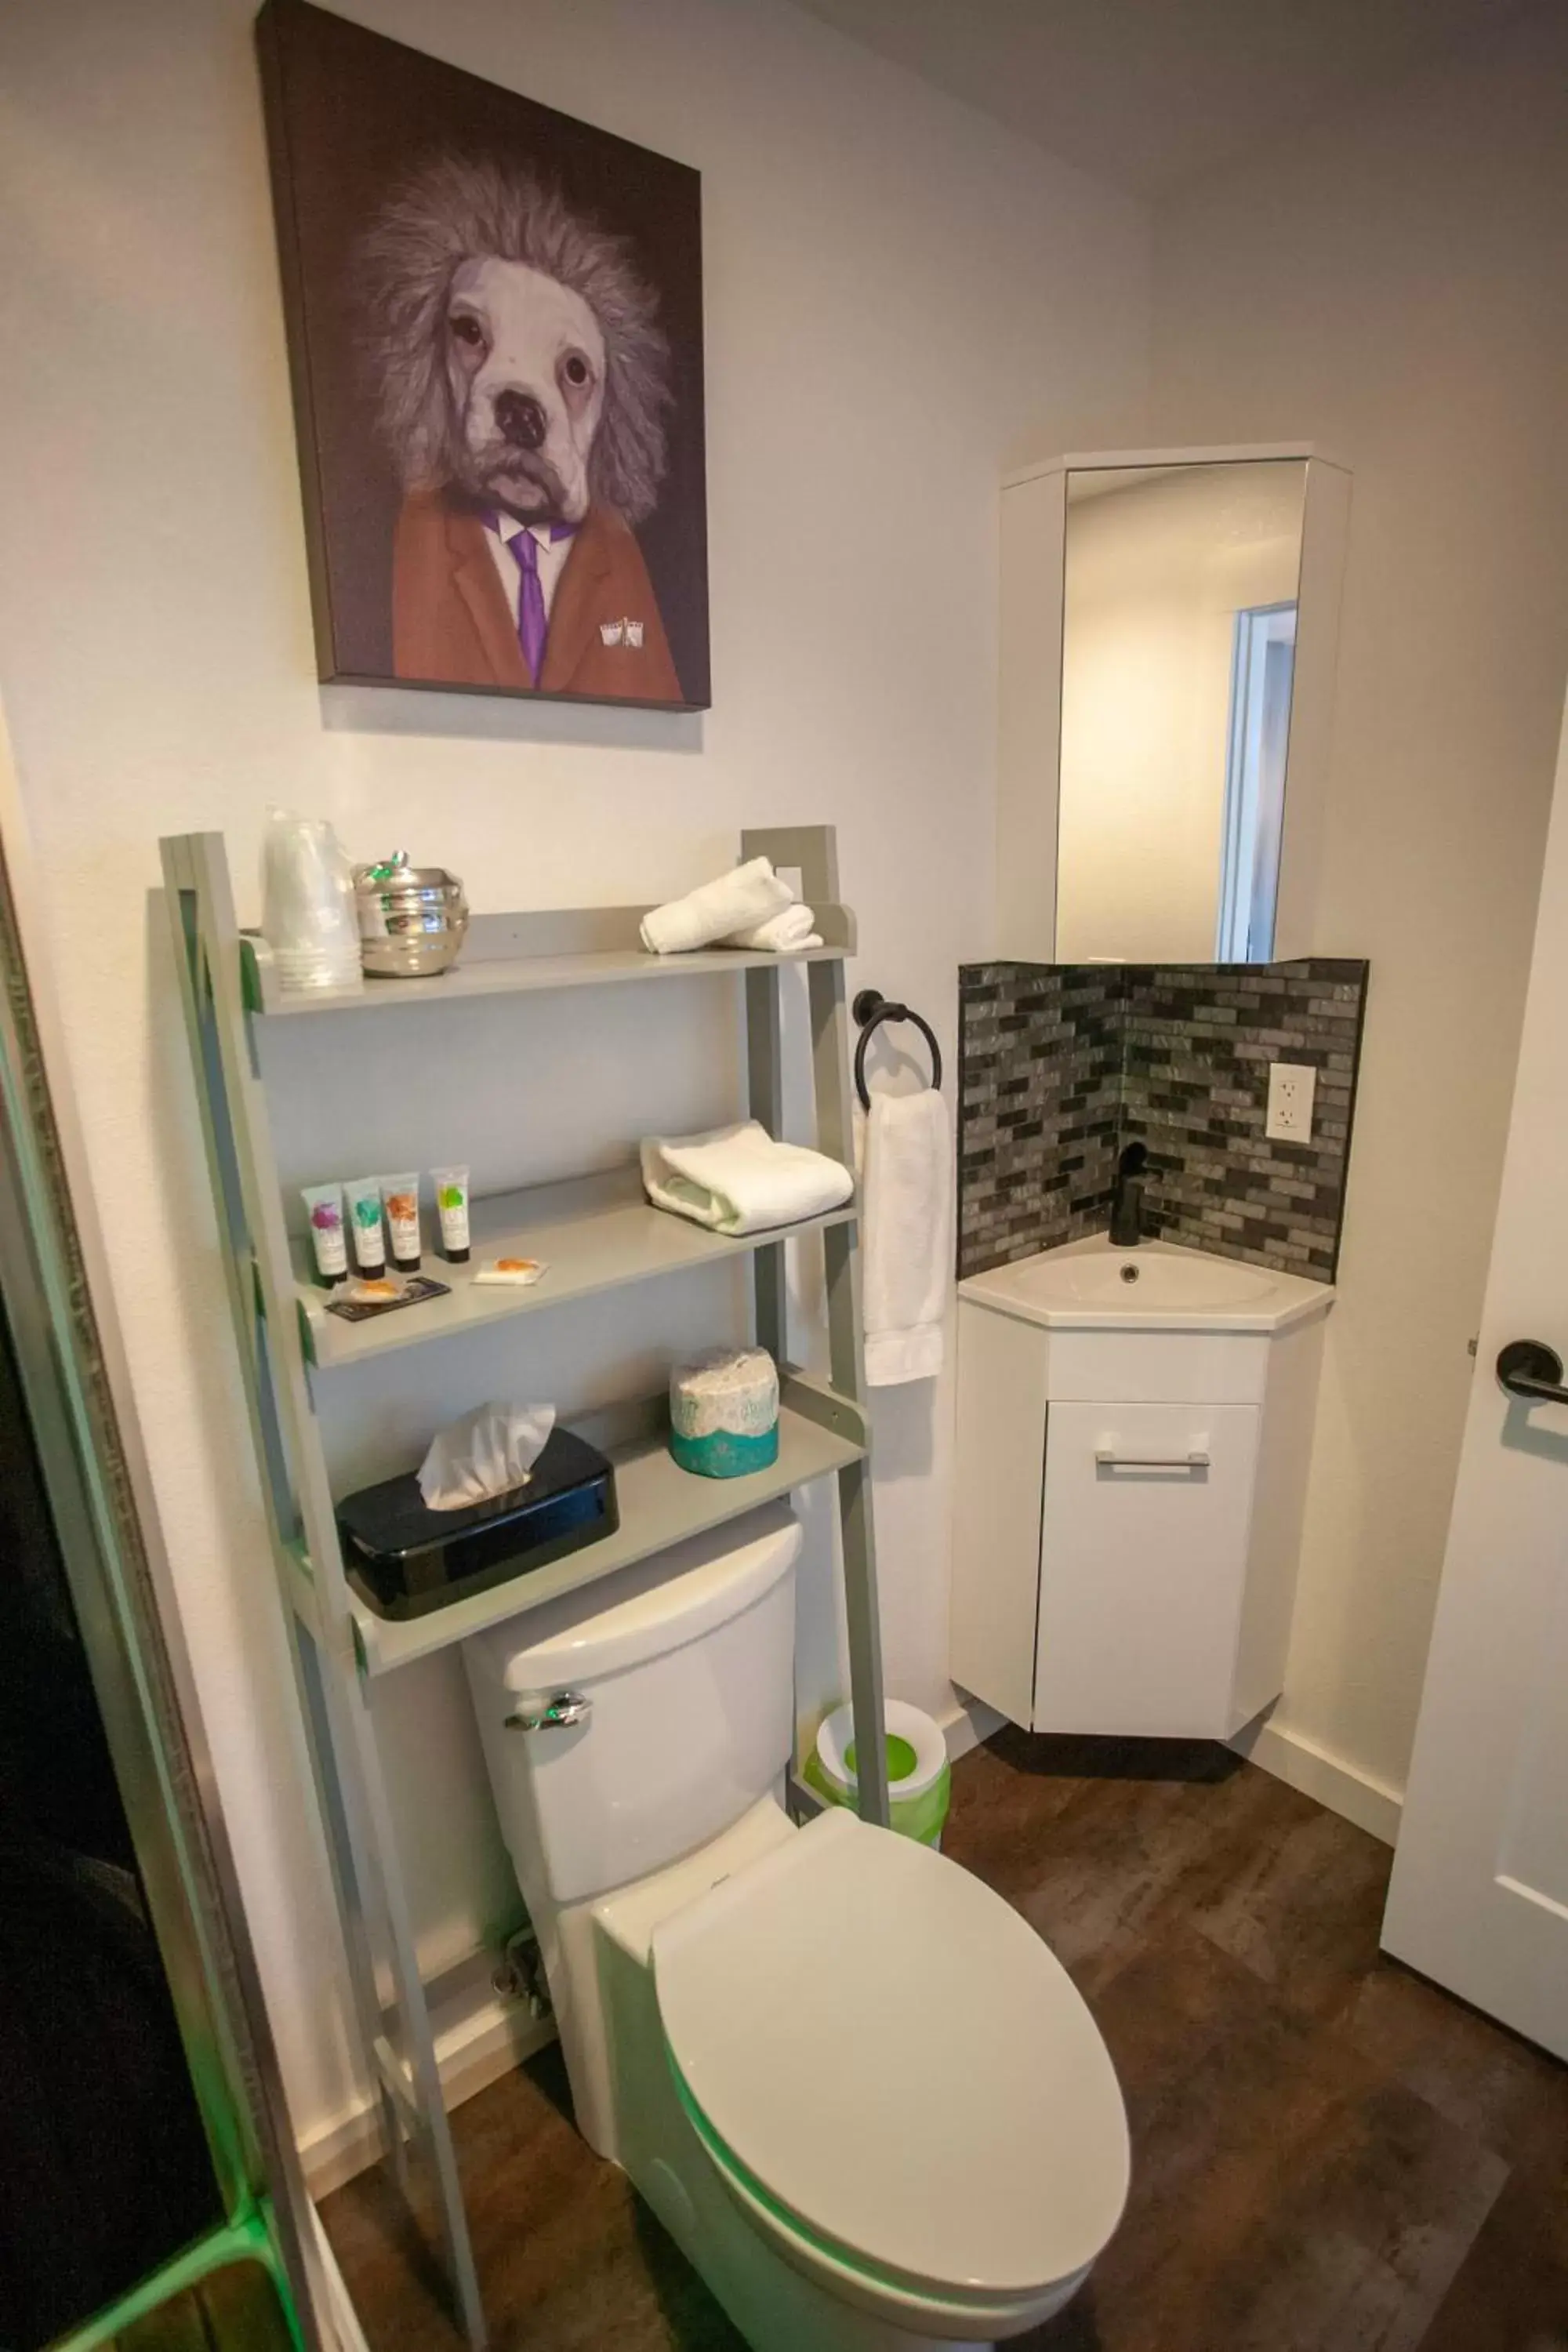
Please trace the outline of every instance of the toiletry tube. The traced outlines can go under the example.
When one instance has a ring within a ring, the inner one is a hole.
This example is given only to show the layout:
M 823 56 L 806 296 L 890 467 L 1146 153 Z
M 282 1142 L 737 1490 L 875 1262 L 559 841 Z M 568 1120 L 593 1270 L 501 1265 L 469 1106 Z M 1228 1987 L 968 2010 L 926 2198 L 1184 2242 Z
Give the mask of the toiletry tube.
M 433 1176 L 440 1223 L 443 1255 L 452 1263 L 466 1263 L 470 1255 L 468 1168 L 463 1166 L 434 1170 Z
M 349 1269 L 344 1229 L 342 1187 L 335 1183 L 304 1188 L 302 1196 L 306 1205 L 317 1281 L 323 1287 L 332 1287 L 345 1279 Z
M 421 1263 L 421 1239 L 417 1172 L 410 1172 L 381 1178 L 381 1198 L 390 1239 L 393 1265 L 401 1273 L 417 1272 Z
M 343 1187 L 353 1236 L 355 1269 L 361 1276 L 377 1280 L 384 1276 L 386 1270 L 380 1178 L 373 1176 L 346 1181 Z

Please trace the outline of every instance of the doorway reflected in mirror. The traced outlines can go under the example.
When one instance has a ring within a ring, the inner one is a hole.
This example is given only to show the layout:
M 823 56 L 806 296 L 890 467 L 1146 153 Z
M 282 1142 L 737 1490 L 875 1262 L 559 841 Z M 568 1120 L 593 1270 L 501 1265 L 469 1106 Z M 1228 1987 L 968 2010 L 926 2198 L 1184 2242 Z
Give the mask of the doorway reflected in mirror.
M 1229 740 L 1224 809 L 1221 881 L 1215 960 L 1224 962 L 1268 961 L 1273 954 L 1283 823 L 1288 745 L 1294 677 L 1298 605 L 1294 601 L 1242 609 L 1236 616 Z

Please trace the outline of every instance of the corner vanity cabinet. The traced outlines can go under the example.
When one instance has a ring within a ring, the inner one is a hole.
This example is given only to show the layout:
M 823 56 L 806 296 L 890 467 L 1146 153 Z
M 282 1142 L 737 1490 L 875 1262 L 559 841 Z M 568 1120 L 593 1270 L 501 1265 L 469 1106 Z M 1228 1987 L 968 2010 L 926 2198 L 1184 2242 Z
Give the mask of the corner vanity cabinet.
M 1326 1286 L 1155 1244 L 1122 1254 L 1096 1237 L 959 1285 L 957 1489 L 952 1618 L 952 1676 L 964 1689 L 1033 1731 L 1228 1738 L 1280 1695 L 1289 1631 L 1324 1323 L 1333 1295 Z

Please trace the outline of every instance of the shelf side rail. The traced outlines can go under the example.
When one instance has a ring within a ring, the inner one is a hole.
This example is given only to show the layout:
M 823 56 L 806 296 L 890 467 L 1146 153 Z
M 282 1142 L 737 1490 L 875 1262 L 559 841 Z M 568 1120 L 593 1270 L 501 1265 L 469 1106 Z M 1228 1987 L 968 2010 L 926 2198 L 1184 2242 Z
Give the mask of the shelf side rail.
M 243 995 L 240 940 L 221 835 L 167 836 L 161 844 L 167 909 L 219 1230 L 223 1265 L 280 1592 L 290 1631 L 289 1652 L 344 1944 L 363 2064 L 373 2089 L 384 2147 L 411 2213 L 419 2210 L 408 2161 L 411 2149 L 425 2160 L 433 2178 L 453 2305 L 471 2352 L 485 2352 L 486 2325 L 374 1721 L 371 1687 L 361 1673 L 330 1487 L 311 1399 L 266 1100 Z M 377 2054 L 394 2024 L 407 2045 L 395 2092 Z M 395 1994 L 392 2011 L 384 2006 L 378 1961 L 383 1959 Z M 310 1578 L 310 1606 L 300 1605 L 300 1577 Z
M 840 1538 L 861 1818 L 885 1827 L 890 1821 L 870 1463 L 868 1456 L 837 1472 Z M 806 967 L 817 1147 L 849 1168 L 855 1165 L 848 1025 L 844 966 L 837 961 Z M 858 1251 L 858 1221 L 824 1232 L 831 1385 L 865 1416 L 867 1401 Z M 741 837 L 743 859 L 765 855 L 776 866 L 799 871 L 803 895 L 809 903 L 837 901 L 838 877 L 836 832 L 832 826 L 746 829 Z M 783 1117 L 780 971 L 747 976 L 760 982 L 755 995 L 748 985 L 748 1069 L 753 1116 Z M 757 1330 L 784 1328 L 784 1251 L 782 1244 L 757 1255 Z

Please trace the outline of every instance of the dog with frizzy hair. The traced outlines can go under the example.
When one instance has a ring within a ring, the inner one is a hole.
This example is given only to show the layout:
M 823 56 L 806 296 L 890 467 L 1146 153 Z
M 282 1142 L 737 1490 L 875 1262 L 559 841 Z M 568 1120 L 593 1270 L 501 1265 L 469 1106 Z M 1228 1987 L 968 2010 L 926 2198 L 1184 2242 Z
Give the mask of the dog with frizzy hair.
M 559 192 L 521 168 L 447 156 L 420 168 L 384 205 L 359 254 L 369 324 L 365 342 L 383 440 L 405 489 L 392 560 L 394 664 L 397 676 L 431 682 L 661 703 L 683 698 L 635 527 L 654 509 L 666 467 L 670 358 L 653 295 L 625 242 L 573 210 Z

